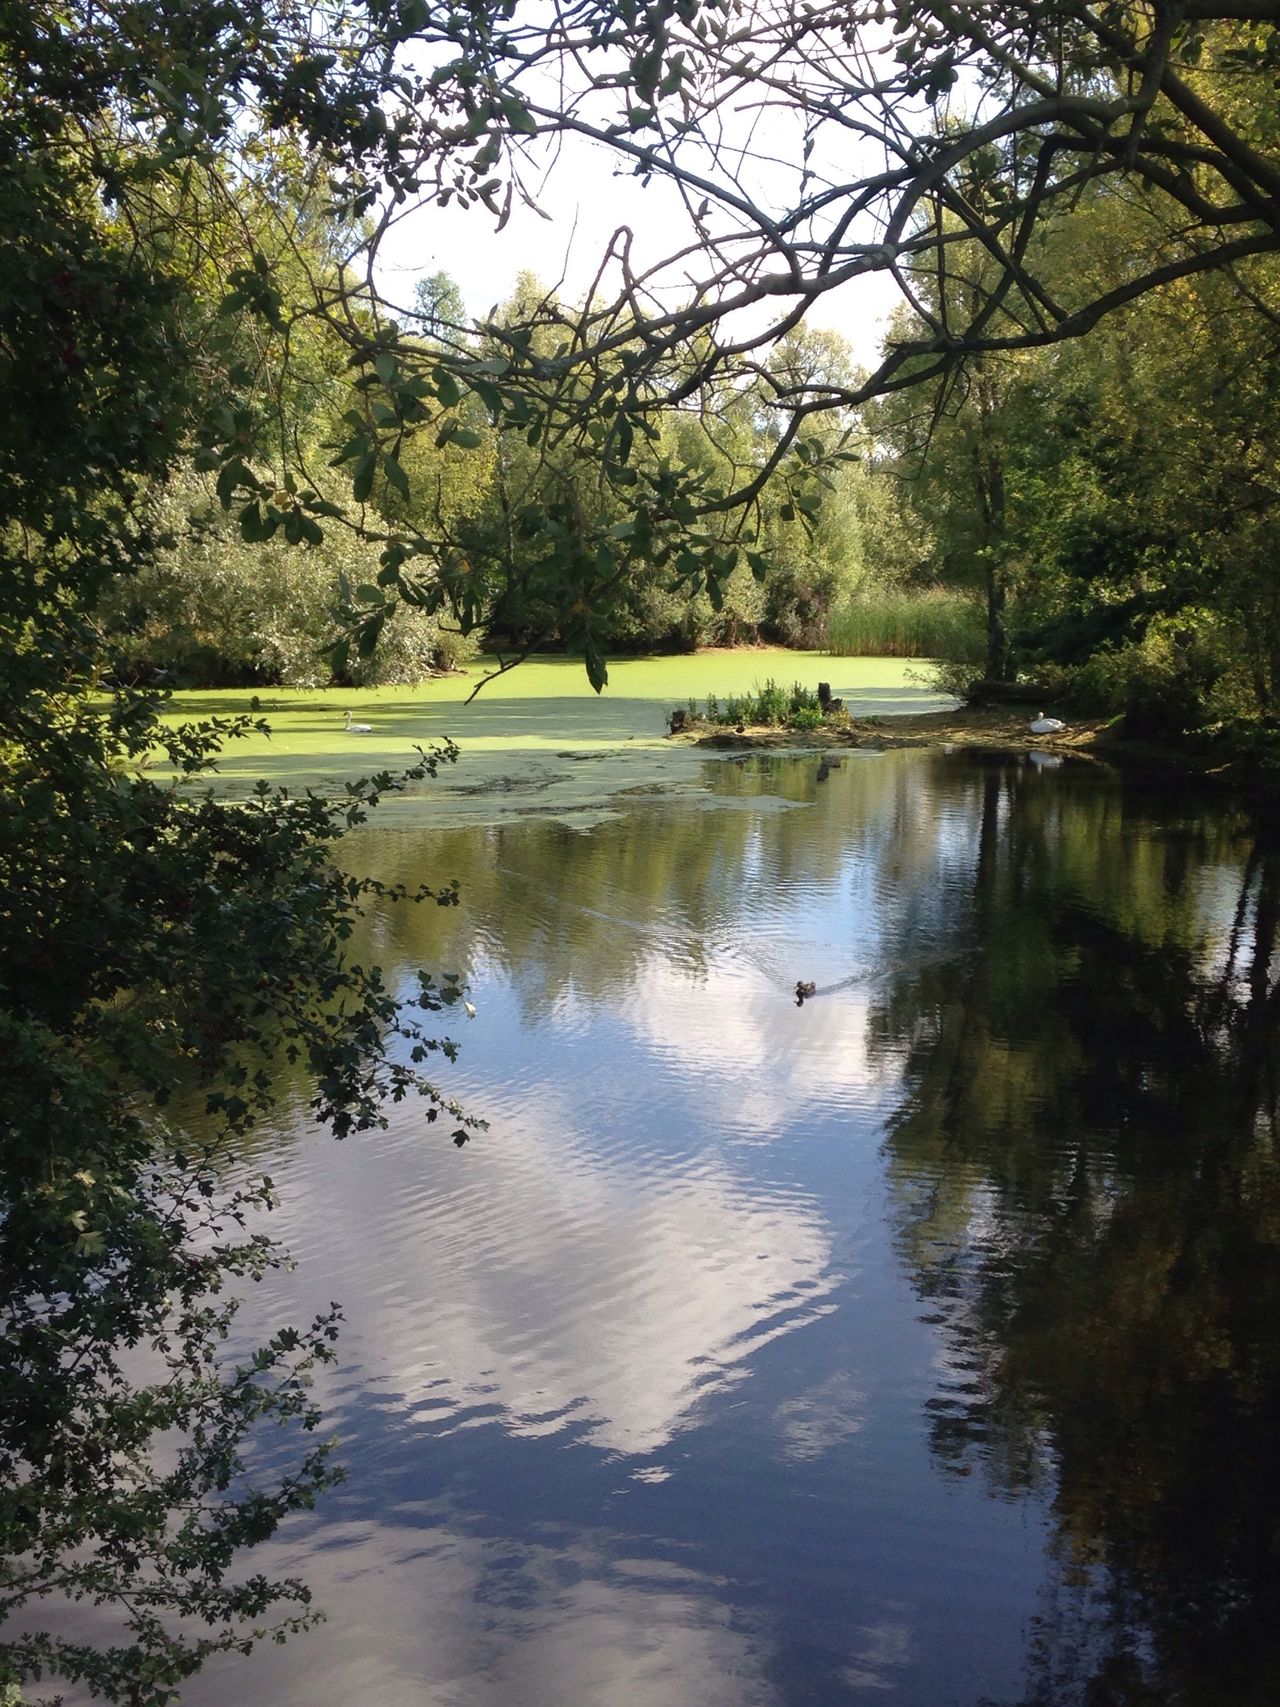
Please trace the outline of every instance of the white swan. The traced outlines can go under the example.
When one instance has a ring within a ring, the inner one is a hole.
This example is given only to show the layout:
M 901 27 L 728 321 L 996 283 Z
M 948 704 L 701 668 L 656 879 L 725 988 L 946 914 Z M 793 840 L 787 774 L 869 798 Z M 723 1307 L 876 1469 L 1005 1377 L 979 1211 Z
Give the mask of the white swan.
M 344 714 L 346 719 L 345 730 L 350 733 L 370 733 L 374 732 L 373 726 L 365 723 L 358 723 L 352 721 L 352 713 L 348 709 Z
M 1042 710 L 1036 717 L 1030 721 L 1029 728 L 1032 734 L 1041 735 L 1057 733 L 1065 729 L 1065 723 L 1057 718 L 1047 717 Z

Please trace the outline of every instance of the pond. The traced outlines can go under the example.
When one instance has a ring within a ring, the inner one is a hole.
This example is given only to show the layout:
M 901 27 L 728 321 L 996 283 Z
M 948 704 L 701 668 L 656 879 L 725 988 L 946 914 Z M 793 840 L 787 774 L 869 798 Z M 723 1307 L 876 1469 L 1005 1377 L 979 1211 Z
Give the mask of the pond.
M 299 1263 L 245 1307 L 260 1327 L 340 1299 L 347 1317 L 339 1363 L 320 1388 L 349 1479 L 260 1559 L 311 1581 L 329 1622 L 282 1647 L 215 1664 L 183 1694 L 202 1707 L 252 1700 L 303 1707 L 796 1707 L 1273 1702 L 1280 1684 L 1278 1645 L 1280 1188 L 1275 1152 L 1275 947 L 1280 869 L 1241 810 L 1088 764 L 904 751 L 708 762 L 702 802 L 641 800 L 607 820 L 363 831 L 345 844 L 348 860 L 390 878 L 463 880 L 462 907 L 377 913 L 361 947 L 407 987 L 418 964 L 463 972 L 478 1014 L 451 1025 L 464 1050 L 446 1085 L 490 1126 L 461 1152 L 404 1108 L 386 1133 L 336 1144 L 289 1117 L 261 1135 L 255 1156 L 282 1188 L 276 1230 Z

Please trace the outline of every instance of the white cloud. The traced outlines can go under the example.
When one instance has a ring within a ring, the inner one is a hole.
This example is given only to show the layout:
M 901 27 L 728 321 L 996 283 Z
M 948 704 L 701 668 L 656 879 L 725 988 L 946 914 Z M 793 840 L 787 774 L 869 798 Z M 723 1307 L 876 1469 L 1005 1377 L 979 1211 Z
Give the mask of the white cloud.
M 819 1458 L 859 1432 L 862 1428 L 866 1409 L 866 1397 L 847 1373 L 841 1372 L 808 1391 L 780 1403 L 774 1413 L 774 1421 L 782 1442 L 782 1457 L 792 1461 L 805 1461 Z

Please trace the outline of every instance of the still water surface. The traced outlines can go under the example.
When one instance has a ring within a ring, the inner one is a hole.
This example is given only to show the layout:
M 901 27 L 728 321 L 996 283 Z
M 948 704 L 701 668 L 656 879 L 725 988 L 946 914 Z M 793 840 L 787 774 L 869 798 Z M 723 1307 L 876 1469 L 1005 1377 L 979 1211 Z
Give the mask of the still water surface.
M 350 1479 L 262 1561 L 306 1576 L 330 1621 L 286 1646 L 215 1666 L 183 1696 L 200 1707 L 264 1700 L 282 1707 L 901 1707 L 1262 1703 L 1275 1700 L 1280 1519 L 1276 1488 L 1280 1202 L 1275 1155 L 1272 960 L 1280 875 L 1242 814 L 1081 766 L 897 752 L 708 764 L 706 805 L 652 802 L 582 831 L 545 820 L 465 831 L 366 831 L 346 844 L 348 860 L 390 879 L 462 878 L 462 908 L 377 914 L 361 947 L 407 988 L 418 964 L 463 972 L 479 1016 L 452 1026 L 465 1049 L 446 1084 L 491 1126 L 462 1152 L 406 1109 L 387 1133 L 337 1144 L 283 1119 L 256 1154 L 282 1188 L 277 1228 L 299 1265 L 245 1309 L 261 1326 L 340 1299 L 347 1315 L 340 1362 L 321 1388 Z M 815 981 L 817 997 L 796 1006 L 796 979 Z

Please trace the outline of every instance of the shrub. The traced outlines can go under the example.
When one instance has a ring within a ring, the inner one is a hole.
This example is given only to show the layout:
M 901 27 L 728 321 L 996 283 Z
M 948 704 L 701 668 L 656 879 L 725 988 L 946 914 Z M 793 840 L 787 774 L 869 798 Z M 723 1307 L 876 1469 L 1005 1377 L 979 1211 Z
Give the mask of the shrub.
M 188 475 L 154 498 L 154 520 L 172 541 L 136 574 L 113 582 L 104 600 L 103 621 L 124 673 L 144 678 L 161 668 L 188 686 L 259 685 L 316 686 L 332 680 L 328 651 L 338 634 L 335 616 L 341 574 L 354 584 L 377 579 L 377 552 L 334 531 L 321 547 L 289 546 L 281 540 L 262 545 L 245 545 L 235 524 L 215 506 L 201 481 Z M 405 607 L 396 611 L 372 657 L 354 660 L 341 685 L 419 681 L 475 650 L 460 634 L 442 632 L 433 616 Z
M 1152 624 L 1139 642 L 1097 651 L 1071 677 L 1072 696 L 1086 709 L 1104 713 L 1123 712 L 1130 733 L 1157 736 L 1176 736 L 1205 727 L 1229 709 L 1219 689 L 1228 673 L 1230 661 L 1220 633 L 1167 619 Z
M 750 721 L 776 726 L 785 722 L 791 707 L 790 696 L 771 677 L 762 686 L 757 684 L 753 699 L 748 702 L 752 709 Z

